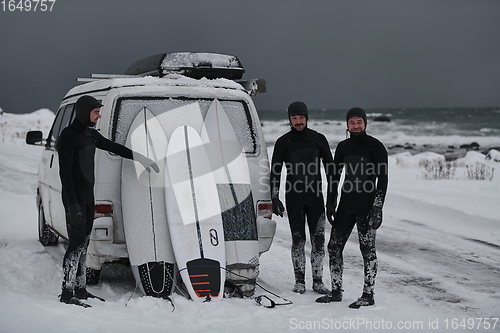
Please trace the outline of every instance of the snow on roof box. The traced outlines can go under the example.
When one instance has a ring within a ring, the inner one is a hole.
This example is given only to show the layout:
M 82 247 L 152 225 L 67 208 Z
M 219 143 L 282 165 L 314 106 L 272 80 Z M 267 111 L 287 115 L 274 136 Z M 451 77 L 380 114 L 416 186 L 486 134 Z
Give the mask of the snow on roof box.
M 129 75 L 149 75 L 161 77 L 171 73 L 178 73 L 192 78 L 199 79 L 205 77 L 208 79 L 223 78 L 234 80 L 241 79 L 245 71 L 239 60 L 236 56 L 212 53 L 198 52 L 174 52 L 155 55 L 140 60 L 131 65 L 124 74 Z

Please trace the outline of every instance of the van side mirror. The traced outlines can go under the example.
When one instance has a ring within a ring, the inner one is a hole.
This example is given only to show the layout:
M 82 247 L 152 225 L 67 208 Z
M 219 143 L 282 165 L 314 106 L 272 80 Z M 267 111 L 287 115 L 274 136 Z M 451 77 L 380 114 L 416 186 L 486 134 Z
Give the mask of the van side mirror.
M 254 96 L 267 93 L 266 92 L 266 80 L 262 79 L 252 79 L 254 80 L 242 81 L 238 81 L 248 93 L 250 96 Z
M 28 131 L 26 135 L 26 143 L 30 145 L 42 145 L 43 143 L 43 136 L 42 131 Z

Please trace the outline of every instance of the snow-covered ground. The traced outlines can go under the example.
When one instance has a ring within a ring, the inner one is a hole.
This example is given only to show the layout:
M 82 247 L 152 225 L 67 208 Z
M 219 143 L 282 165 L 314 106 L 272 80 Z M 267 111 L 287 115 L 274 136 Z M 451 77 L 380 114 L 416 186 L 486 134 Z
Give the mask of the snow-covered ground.
M 384 222 L 377 235 L 377 249 L 380 262 L 376 288 L 376 306 L 353 310 L 347 306 L 361 294 L 363 281 L 361 256 L 359 252 L 356 231 L 352 235 L 345 249 L 344 302 L 328 304 L 314 303 L 318 295 L 311 290 L 310 269 L 308 265 L 308 291 L 302 295 L 292 293 L 293 275 L 290 257 L 290 238 L 287 217 L 277 218 L 278 226 L 276 236 L 270 251 L 262 255 L 259 282 L 264 287 L 294 303 L 270 309 L 259 306 L 251 299 L 225 299 L 220 302 L 201 304 L 190 301 L 179 295 L 173 295 L 175 310 L 164 300 L 141 296 L 135 289 L 135 282 L 128 268 L 116 264 L 105 266 L 100 284 L 88 287 L 90 291 L 107 299 L 105 303 L 89 299 L 89 309 L 59 303 L 58 298 L 62 277 L 61 266 L 65 243 L 47 249 L 38 242 L 35 192 L 39 157 L 43 148 L 28 146 L 22 142 L 25 130 L 41 128 L 46 136 L 53 114 L 43 110 L 29 115 L 18 116 L 5 114 L 0 117 L 0 123 L 9 116 L 8 126 L 3 126 L 0 132 L 0 242 L 0 332 L 231 332 L 344 331 L 367 332 L 371 331 L 420 332 L 452 331 L 457 332 L 500 332 L 500 309 L 500 221 L 498 203 L 500 196 L 500 164 L 478 153 L 471 153 L 458 161 L 453 179 L 427 180 L 418 160 L 441 158 L 431 153 L 415 155 L 403 154 L 390 156 L 390 184 L 384 212 Z M 476 161 L 495 169 L 493 180 L 472 180 L 467 178 L 465 165 L 475 165 Z M 324 282 L 330 284 L 326 257 Z M 257 287 L 257 294 L 271 295 Z

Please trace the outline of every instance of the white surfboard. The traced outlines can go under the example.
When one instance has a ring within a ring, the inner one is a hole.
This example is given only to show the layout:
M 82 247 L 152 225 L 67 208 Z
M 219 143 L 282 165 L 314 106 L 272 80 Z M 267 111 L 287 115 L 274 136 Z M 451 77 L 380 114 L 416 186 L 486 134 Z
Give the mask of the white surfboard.
M 169 233 L 165 203 L 165 193 L 163 188 L 165 181 L 165 160 L 168 142 L 167 138 L 160 124 L 148 108 L 143 108 L 133 121 L 126 140 L 126 145 L 136 152 L 148 157 L 156 162 L 160 169 L 160 173 L 146 171 L 140 163 L 132 160 L 124 159 L 122 166 L 122 179 L 121 188 L 123 221 L 126 241 L 131 267 L 138 284 L 145 295 L 159 297 L 167 297 L 171 294 L 173 283 L 175 258 L 172 247 Z
M 180 126 L 171 135 L 167 151 L 167 171 L 168 177 L 165 187 L 169 228 L 176 260 L 181 277 L 192 299 L 204 301 L 221 299 L 223 295 L 225 259 L 224 236 L 219 200 L 215 181 L 207 152 L 199 135 L 191 126 Z
M 259 261 L 259 246 L 250 175 L 246 158 L 243 148 L 239 142 L 230 120 L 219 101 L 215 99 L 212 103 L 205 118 L 201 133 L 201 137 L 205 144 L 214 173 L 215 180 L 217 184 L 224 227 L 226 255 L 227 281 L 239 286 L 245 296 L 253 296 Z

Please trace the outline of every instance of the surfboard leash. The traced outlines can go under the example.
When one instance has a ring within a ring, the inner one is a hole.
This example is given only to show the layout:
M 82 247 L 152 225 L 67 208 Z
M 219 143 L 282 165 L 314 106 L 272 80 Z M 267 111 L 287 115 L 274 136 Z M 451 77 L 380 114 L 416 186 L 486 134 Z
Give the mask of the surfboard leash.
M 268 293 L 279 299 L 283 300 L 285 302 L 281 303 L 277 303 L 267 296 L 265 295 L 260 295 L 253 298 L 255 299 L 256 303 L 267 308 L 273 308 L 276 306 L 290 305 L 294 303 L 293 302 L 270 291 L 262 286 L 257 282 L 255 284 Z M 265 306 L 267 305 L 262 304 L 262 299 L 264 298 L 270 301 L 270 305 Z
M 257 282 L 255 282 L 255 285 L 259 287 L 265 291 L 266 292 L 275 297 L 284 301 L 285 302 L 279 303 L 278 303 L 266 295 L 263 295 L 248 297 L 254 300 L 258 305 L 268 308 L 273 308 L 277 306 L 289 305 L 293 304 L 293 302 L 287 299 L 276 294 L 265 288 Z M 248 277 L 230 271 L 223 267 L 219 267 L 229 273 L 243 278 L 247 278 Z M 263 303 L 263 299 L 269 301 L 269 305 L 263 304 Z M 238 285 L 234 287 L 238 288 Z M 244 297 L 240 296 L 240 299 Z M 242 295 L 241 291 L 240 295 Z
M 178 286 L 177 282 L 175 286 L 182 296 L 183 296 L 188 299 L 190 298 L 189 292 L 185 289 L 183 288 L 183 284 L 179 284 Z M 176 274 L 176 280 L 174 281 L 181 281 L 182 283 L 182 277 L 180 276 L 180 272 L 184 270 L 187 270 L 187 267 L 180 269 Z
M 293 304 L 293 302 L 267 289 L 261 285 L 257 282 L 254 284 L 259 287 L 266 292 L 274 297 L 279 299 L 284 302 L 278 303 L 267 295 L 251 296 L 249 298 L 254 300 L 258 305 L 268 308 L 274 308 L 277 306 L 289 305 Z M 228 270 L 224 267 L 218 267 L 224 271 L 239 277 L 247 279 L 247 277 L 234 272 Z M 181 286 L 176 286 L 179 291 L 187 298 L 190 298 L 189 294 L 187 290 L 183 290 Z M 230 295 L 238 294 L 240 298 L 244 298 L 242 291 L 237 292 L 236 289 L 240 289 L 238 285 L 235 285 L 235 291 Z M 182 270 L 187 270 L 187 266 L 186 268 L 180 269 L 176 274 L 178 279 L 181 280 L 179 275 Z M 267 300 L 269 304 L 265 304 Z

